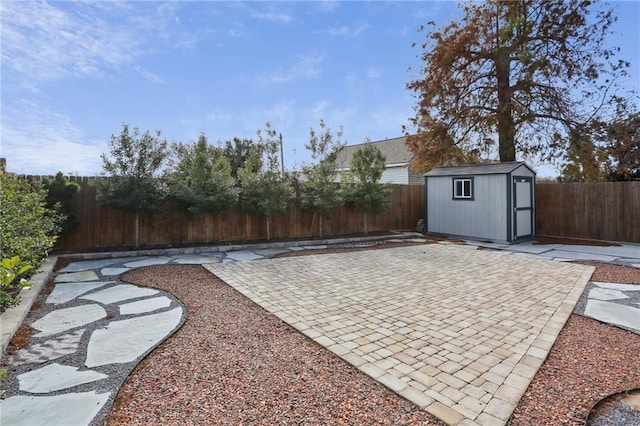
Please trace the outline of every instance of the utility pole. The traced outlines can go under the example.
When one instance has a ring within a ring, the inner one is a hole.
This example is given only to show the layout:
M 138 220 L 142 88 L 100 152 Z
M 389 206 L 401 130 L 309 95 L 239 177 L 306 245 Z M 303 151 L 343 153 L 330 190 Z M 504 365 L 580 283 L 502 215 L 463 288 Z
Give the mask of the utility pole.
M 282 174 L 284 177 L 285 169 L 284 163 L 283 144 L 283 138 L 281 132 L 279 135 L 280 146 L 281 160 L 281 166 Z

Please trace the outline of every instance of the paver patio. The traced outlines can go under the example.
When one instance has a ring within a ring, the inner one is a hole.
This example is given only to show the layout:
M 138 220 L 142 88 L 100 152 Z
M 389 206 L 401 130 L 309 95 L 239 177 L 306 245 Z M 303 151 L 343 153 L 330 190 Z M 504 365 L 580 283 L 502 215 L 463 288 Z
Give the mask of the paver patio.
M 507 252 L 491 252 L 463 246 L 437 244 L 369 251 L 206 265 L 209 270 L 255 302 L 383 384 L 453 426 L 505 424 L 537 370 L 543 362 L 594 270 L 590 266 L 519 257 Z

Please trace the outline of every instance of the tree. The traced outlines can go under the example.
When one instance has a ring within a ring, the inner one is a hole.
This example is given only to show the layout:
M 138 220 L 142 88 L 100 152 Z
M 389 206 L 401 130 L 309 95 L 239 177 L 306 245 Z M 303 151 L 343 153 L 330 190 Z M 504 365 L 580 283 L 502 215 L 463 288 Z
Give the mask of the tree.
M 561 174 L 558 180 L 566 182 L 622 181 L 640 179 L 640 113 L 634 112 L 624 117 L 623 112 L 627 110 L 625 106 L 620 111 L 620 118 L 616 118 L 611 121 L 594 120 L 588 132 L 575 127 L 570 133 Z
M 353 205 L 356 209 L 363 212 L 364 234 L 368 234 L 368 216 L 369 212 L 381 213 L 389 209 L 391 205 L 389 200 L 390 188 L 388 185 L 379 184 L 386 165 L 386 159 L 378 148 L 372 145 L 368 139 L 363 146 L 355 152 L 350 162 L 350 171 L 346 174 L 343 184 L 347 193 L 346 198 L 349 204 Z
M 607 152 L 609 156 L 611 164 L 608 179 L 615 181 L 636 180 L 640 180 L 640 112 L 634 112 L 625 117 L 615 119 L 608 123 L 603 123 L 600 128 L 600 135 L 606 142 Z
M 258 133 L 259 144 L 250 148 L 250 153 L 243 166 L 238 171 L 240 186 L 240 207 L 242 211 L 250 215 L 264 216 L 266 220 L 267 239 L 271 239 L 270 222 L 271 217 L 285 213 L 292 197 L 292 190 L 290 180 L 287 174 L 281 172 L 278 156 L 278 148 L 276 136 L 276 131 L 272 129 L 270 123 L 266 122 L 264 134 L 260 129 Z M 262 159 L 263 153 L 266 157 L 266 164 Z
M 124 124 L 121 133 L 117 135 L 112 135 L 109 144 L 110 157 L 103 153 L 101 156 L 104 173 L 94 181 L 98 192 L 98 201 L 116 208 L 135 212 L 135 243 L 136 249 L 140 244 L 140 236 L 139 217 L 141 212 L 156 212 L 161 210 L 166 194 L 166 189 L 159 176 L 160 171 L 166 163 L 169 154 L 166 140 L 160 140 L 161 133 L 158 129 L 153 136 L 147 131 L 141 134 L 136 126 L 130 134 L 128 125 Z
M 336 182 L 338 173 L 336 159 L 336 154 L 345 144 L 340 141 L 343 133 L 342 128 L 336 133 L 336 139 L 330 129 L 321 118 L 320 123 L 320 130 L 319 134 L 311 127 L 310 132 L 310 142 L 304 146 L 311 154 L 312 160 L 316 163 L 302 167 L 305 180 L 302 185 L 301 206 L 317 213 L 319 218 L 319 236 L 323 237 L 323 216 L 334 212 L 344 204 L 344 196 Z
M 556 142 L 566 139 L 566 129 L 587 124 L 614 96 L 618 77 L 626 75 L 627 62 L 614 60 L 618 48 L 606 48 L 604 41 L 616 19 L 610 10 L 597 10 L 592 14 L 592 0 L 489 0 L 485 2 L 463 3 L 462 8 L 464 15 L 460 22 L 453 21 L 440 30 L 431 31 L 423 45 L 421 77 L 407 84 L 419 100 L 415 117 L 410 120 L 417 132 L 407 137 L 407 144 L 416 156 L 415 165 L 423 170 L 448 162 L 462 163 L 475 161 L 495 149 L 495 135 L 498 140 L 497 150 L 501 162 L 514 161 L 517 153 L 525 156 L 536 154 L 548 160 L 564 149 Z
M 235 181 L 231 174 L 232 172 L 231 166 L 221 150 L 209 144 L 205 135 L 201 134 L 197 142 L 186 145 L 181 143 L 173 145 L 173 150 L 178 160 L 173 170 L 169 175 L 169 190 L 172 195 L 183 202 L 189 212 L 194 215 L 205 214 L 205 226 L 206 242 L 210 242 L 209 214 L 214 214 L 227 209 L 237 202 L 239 190 L 235 186 Z
M 256 146 L 251 139 L 241 139 L 234 136 L 233 140 L 227 140 L 223 149 L 223 153 L 231 165 L 231 173 L 234 179 L 238 179 L 238 170 L 242 168 L 249 157 L 252 147 Z M 257 172 L 262 166 L 262 159 L 255 164 L 256 169 L 252 171 Z
M 79 220 L 76 214 L 73 202 L 74 197 L 80 190 L 80 186 L 74 182 L 69 182 L 67 178 L 63 176 L 62 172 L 58 172 L 53 180 L 46 177 L 42 179 L 43 188 L 47 191 L 46 202 L 46 208 L 57 211 L 66 217 L 65 221 L 61 225 L 61 233 L 68 233 L 75 229 L 79 224 Z

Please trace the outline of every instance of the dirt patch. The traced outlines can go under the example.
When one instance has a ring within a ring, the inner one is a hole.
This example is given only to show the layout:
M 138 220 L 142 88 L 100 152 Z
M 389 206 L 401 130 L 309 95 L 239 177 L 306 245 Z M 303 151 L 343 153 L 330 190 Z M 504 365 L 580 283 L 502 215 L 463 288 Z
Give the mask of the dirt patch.
M 26 348 L 28 347 L 31 336 L 35 330 L 28 325 L 22 324 L 17 330 L 7 347 L 7 351 L 11 351 L 11 352 Z

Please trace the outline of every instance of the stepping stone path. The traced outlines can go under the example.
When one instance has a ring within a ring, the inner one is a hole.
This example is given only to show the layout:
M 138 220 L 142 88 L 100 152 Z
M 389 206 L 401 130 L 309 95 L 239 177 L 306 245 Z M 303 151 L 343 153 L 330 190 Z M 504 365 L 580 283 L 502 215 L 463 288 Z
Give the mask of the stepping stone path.
M 159 290 L 140 287 L 115 280 L 114 272 L 121 273 L 135 268 L 172 262 L 174 258 L 125 258 L 75 262 L 60 270 L 54 281 L 55 287 L 46 300 L 45 306 L 34 313 L 24 321 L 35 330 L 29 347 L 9 354 L 7 364 L 10 374 L 7 381 L 8 391 L 0 406 L 0 425 L 77 425 L 96 424 L 105 416 L 121 385 L 139 361 L 181 326 L 186 318 L 186 308 L 172 295 Z
M 332 247 L 325 245 L 307 245 L 243 249 L 221 252 L 139 257 L 126 257 L 73 262 L 59 271 L 54 280 L 55 285 L 44 306 L 28 316 L 25 322 L 35 330 L 29 347 L 7 354 L 5 361 L 9 374 L 2 387 L 6 390 L 5 398 L 0 403 L 0 425 L 77 425 L 100 424 L 108 412 L 122 383 L 140 361 L 163 341 L 181 327 L 188 315 L 185 306 L 172 295 L 159 290 L 136 286 L 119 281 L 117 276 L 135 268 L 168 264 L 205 264 L 253 261 L 290 251 L 311 250 Z M 640 286 L 609 283 L 589 282 L 575 312 L 640 334 Z M 596 260 L 640 267 L 640 251 L 637 246 L 605 247 L 519 244 L 507 245 L 467 242 L 466 248 L 475 249 L 479 246 L 491 249 L 510 251 L 519 256 L 541 257 L 560 261 L 577 260 Z M 334 245 L 340 247 L 374 245 L 370 241 Z M 380 380 L 393 390 L 395 382 Z M 395 239 L 388 242 L 404 242 L 408 239 Z M 415 238 L 408 241 L 420 243 L 423 239 Z

